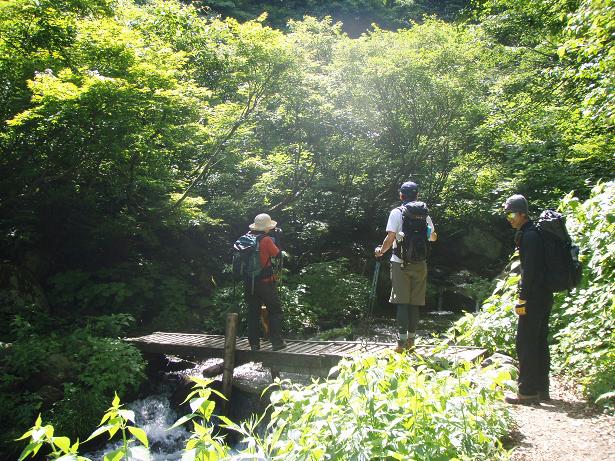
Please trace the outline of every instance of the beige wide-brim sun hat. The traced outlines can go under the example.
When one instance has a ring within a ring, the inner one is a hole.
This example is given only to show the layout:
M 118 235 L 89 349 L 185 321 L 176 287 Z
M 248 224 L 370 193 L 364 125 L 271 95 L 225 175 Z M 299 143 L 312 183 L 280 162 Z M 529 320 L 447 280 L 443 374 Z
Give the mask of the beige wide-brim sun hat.
M 254 218 L 254 223 L 250 224 L 249 229 L 255 231 L 263 231 L 272 229 L 276 227 L 277 222 L 272 220 L 268 214 L 263 213 L 258 215 Z

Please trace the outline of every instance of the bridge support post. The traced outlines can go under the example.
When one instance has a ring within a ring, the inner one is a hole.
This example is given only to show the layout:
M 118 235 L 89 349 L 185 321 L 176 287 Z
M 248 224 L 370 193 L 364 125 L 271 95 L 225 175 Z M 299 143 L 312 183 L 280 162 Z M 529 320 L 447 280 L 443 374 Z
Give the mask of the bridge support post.
M 230 407 L 230 400 L 232 388 L 232 381 L 235 363 L 236 335 L 238 320 L 238 313 L 229 313 L 227 315 L 225 337 L 223 371 L 222 390 L 224 395 L 228 400 L 223 405 L 223 414 L 227 414 Z

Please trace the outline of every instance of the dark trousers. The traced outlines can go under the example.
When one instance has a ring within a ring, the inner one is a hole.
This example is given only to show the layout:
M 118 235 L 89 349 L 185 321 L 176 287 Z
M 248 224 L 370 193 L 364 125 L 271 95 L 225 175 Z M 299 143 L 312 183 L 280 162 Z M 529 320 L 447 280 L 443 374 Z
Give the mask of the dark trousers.
M 519 393 L 526 395 L 530 395 L 549 390 L 550 355 L 547 341 L 549 330 L 549 318 L 553 301 L 553 295 L 549 292 L 543 292 L 526 300 L 526 314 L 519 317 L 516 339 L 516 348 L 519 365 L 519 375 L 518 379 Z
M 396 320 L 398 331 L 398 341 L 402 335 L 410 334 L 410 336 L 414 336 L 417 329 L 419 317 L 419 306 L 407 304 L 397 304 L 397 311 Z
M 273 345 L 280 344 L 282 340 L 281 333 L 282 314 L 281 307 L 277 292 L 275 282 L 266 283 L 255 281 L 253 294 L 251 288 L 251 283 L 246 283 L 244 287 L 244 295 L 248 309 L 247 313 L 248 335 L 248 339 L 251 346 L 260 345 L 260 320 L 261 306 L 266 305 L 269 317 L 270 333 L 270 338 Z

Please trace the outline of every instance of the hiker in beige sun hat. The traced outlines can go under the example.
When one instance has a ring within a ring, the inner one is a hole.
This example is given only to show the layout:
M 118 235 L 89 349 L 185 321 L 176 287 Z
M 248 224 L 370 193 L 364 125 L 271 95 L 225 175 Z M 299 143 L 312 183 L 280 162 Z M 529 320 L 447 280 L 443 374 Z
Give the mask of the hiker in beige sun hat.
M 276 221 L 273 221 L 269 215 L 265 213 L 261 213 L 254 218 L 254 223 L 250 224 L 249 228 L 253 231 L 267 231 L 272 229 L 276 227 L 277 223 Z

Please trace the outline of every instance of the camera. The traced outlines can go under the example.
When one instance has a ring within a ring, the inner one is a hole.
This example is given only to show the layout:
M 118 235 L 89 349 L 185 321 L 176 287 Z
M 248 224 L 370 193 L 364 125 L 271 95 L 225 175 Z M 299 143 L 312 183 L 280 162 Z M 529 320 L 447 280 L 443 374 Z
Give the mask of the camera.
M 270 233 L 270 235 L 274 241 L 275 245 L 276 244 L 279 248 L 282 242 L 283 234 L 283 233 L 282 229 L 278 227 L 275 227 Z

